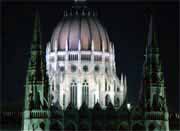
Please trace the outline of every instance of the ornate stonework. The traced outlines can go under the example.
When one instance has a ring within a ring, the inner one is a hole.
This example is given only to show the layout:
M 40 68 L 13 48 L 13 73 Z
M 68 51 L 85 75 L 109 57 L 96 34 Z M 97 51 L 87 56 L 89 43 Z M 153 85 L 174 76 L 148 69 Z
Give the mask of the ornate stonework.
M 46 55 L 47 68 L 50 84 L 50 91 L 53 104 L 58 102 L 63 109 L 67 107 L 69 103 L 72 103 L 79 109 L 84 101 L 90 108 L 94 107 L 95 103 L 99 102 L 102 108 L 106 108 L 107 104 L 110 102 L 118 109 L 123 103 L 126 96 L 127 88 L 126 76 L 121 75 L 121 82 L 116 75 L 115 56 L 114 44 L 110 41 L 106 31 L 104 27 L 100 23 L 97 17 L 94 12 L 86 8 L 79 8 L 75 7 L 69 11 L 65 11 L 65 14 L 62 20 L 55 29 L 51 41 L 47 44 Z

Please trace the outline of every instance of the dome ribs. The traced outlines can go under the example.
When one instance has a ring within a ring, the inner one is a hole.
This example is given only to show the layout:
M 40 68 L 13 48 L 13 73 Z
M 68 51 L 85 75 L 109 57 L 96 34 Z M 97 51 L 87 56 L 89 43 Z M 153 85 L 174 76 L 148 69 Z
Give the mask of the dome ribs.
M 112 48 L 109 38 L 108 34 L 107 34 L 106 30 L 101 24 L 99 20 L 95 14 L 94 15 L 90 13 L 86 12 L 84 14 L 78 13 L 76 13 L 74 14 L 71 9 L 69 14 L 66 12 L 62 20 L 56 27 L 54 31 L 51 39 L 51 43 L 50 47 L 52 52 L 55 51 L 55 45 L 58 51 L 65 51 L 66 47 L 66 42 L 67 44 L 68 50 L 75 51 L 84 50 L 92 51 L 92 41 L 94 42 L 93 49 L 94 47 L 94 51 L 101 51 L 110 52 L 112 51 L 111 47 Z M 54 44 L 57 40 L 57 45 Z M 89 11 L 91 10 L 86 10 Z
M 81 22 L 81 17 L 78 16 L 79 22 L 79 27 L 78 40 L 78 48 L 79 50 L 79 46 L 81 47 L 81 45 L 82 44 L 79 45 L 79 42 L 80 41 L 81 44 Z M 81 49 L 80 47 L 80 51 Z
M 69 31 L 69 39 L 68 37 L 69 44 L 69 48 L 72 50 L 78 50 L 78 46 L 79 36 L 80 29 L 79 31 L 79 24 L 78 19 L 75 15 L 74 21 L 71 22 L 71 25 Z
M 94 50 L 96 51 L 100 51 L 100 38 L 98 36 L 98 29 L 97 29 L 95 24 L 92 19 L 93 18 L 90 19 L 89 17 L 91 31 L 92 35 L 92 39 L 94 42 Z
M 93 22 L 94 22 L 98 31 L 99 38 L 100 42 L 100 50 L 102 50 L 102 40 L 99 27 L 101 26 L 97 26 L 97 23 L 95 19 L 93 17 Z
M 58 38 L 57 37 L 58 45 L 57 43 L 58 47 L 58 50 L 65 50 L 65 48 L 62 48 Z M 61 25 L 61 27 L 58 34 L 60 37 L 60 35 L 62 31 L 62 27 L 64 26 L 64 22 L 65 18 L 63 18 L 63 20 L 61 21 L 63 21 Z
M 90 36 L 88 24 L 85 18 L 86 17 L 82 17 L 81 24 L 81 43 L 84 43 L 82 44 L 81 44 L 82 50 L 88 50 L 88 45 L 90 42 Z
M 60 48 L 63 49 L 65 49 L 66 45 L 66 40 L 68 40 L 67 37 L 68 39 L 68 34 L 70 22 L 68 19 L 70 18 L 67 18 L 64 23 L 63 28 L 62 26 L 62 30 L 59 37 L 59 43 L 57 44 L 60 44 Z M 68 46 L 69 46 L 69 45 L 68 44 Z
M 88 50 L 91 50 L 92 38 L 92 34 L 90 26 L 90 22 L 87 16 L 86 18 L 89 30 L 90 37 L 89 40 L 88 46 Z
M 67 38 L 68 46 L 69 49 L 67 50 L 72 50 L 70 42 L 70 34 L 71 26 L 73 21 L 71 21 L 73 20 L 69 21 L 69 25 Z M 74 17 L 75 16 L 70 16 L 70 18 Z

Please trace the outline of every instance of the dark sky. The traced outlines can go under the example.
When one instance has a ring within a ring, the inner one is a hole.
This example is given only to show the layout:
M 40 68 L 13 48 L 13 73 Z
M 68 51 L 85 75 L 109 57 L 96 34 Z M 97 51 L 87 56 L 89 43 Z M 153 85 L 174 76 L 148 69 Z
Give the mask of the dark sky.
M 178 34 L 179 23 L 178 4 L 174 2 L 174 3 L 167 2 L 163 3 L 158 2 L 154 3 L 130 2 L 125 3 L 123 2 L 109 3 L 92 3 L 86 4 L 99 10 L 99 18 L 101 22 L 106 28 L 110 37 L 111 41 L 113 41 L 115 45 L 116 61 L 117 73 L 120 78 L 121 72 L 127 75 L 128 91 L 128 100 L 133 103 L 136 103 L 138 97 L 140 86 L 140 82 L 142 78 L 142 67 L 144 59 L 145 46 L 147 37 L 148 21 L 147 8 L 151 7 L 153 10 L 158 38 L 158 42 L 160 49 L 160 54 L 163 64 L 165 80 L 165 84 L 167 88 L 167 98 L 168 106 L 170 111 L 179 111 L 179 81 L 178 74 L 179 70 L 178 67 L 179 60 L 178 55 L 179 51 Z M 62 18 L 63 10 L 66 7 L 71 7 L 71 3 L 37 2 L 33 3 L 25 2 L 27 3 L 19 2 L 14 3 L 12 2 L 2 4 L 2 69 L 3 73 L 2 78 L 1 94 L 4 106 L 8 105 L 21 110 L 24 94 L 24 88 L 26 72 L 29 54 L 29 50 L 32 38 L 32 34 L 34 21 L 35 9 L 38 9 L 40 15 L 42 36 L 44 47 L 50 39 L 53 31 L 55 27 Z

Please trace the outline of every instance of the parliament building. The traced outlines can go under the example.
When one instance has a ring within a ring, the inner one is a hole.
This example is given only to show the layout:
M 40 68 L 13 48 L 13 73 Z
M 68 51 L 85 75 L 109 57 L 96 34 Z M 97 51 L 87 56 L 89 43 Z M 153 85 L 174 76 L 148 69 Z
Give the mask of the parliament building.
M 176 113 L 169 113 L 167 107 L 165 82 L 163 72 L 163 66 L 160 57 L 160 53 L 156 36 L 156 32 L 154 28 L 153 16 L 150 15 L 149 28 L 146 45 L 144 57 L 142 88 L 140 101 L 135 106 L 128 102 L 127 97 L 128 80 L 125 73 L 119 79 L 116 73 L 115 48 L 113 43 L 110 39 L 108 33 L 105 28 L 101 23 L 98 18 L 97 12 L 86 6 L 76 5 L 71 8 L 64 11 L 64 16 L 54 29 L 50 40 L 46 45 L 46 49 L 43 48 L 40 26 L 40 16 L 37 12 L 34 19 L 34 28 L 26 77 L 24 99 L 24 107 L 22 112 L 1 112 L 1 125 L 0 129 L 5 130 L 42 131 L 41 130 L 49 131 L 48 130 L 60 131 L 63 130 L 67 131 L 70 130 L 85 130 L 128 131 L 174 131 L 179 130 L 180 114 Z

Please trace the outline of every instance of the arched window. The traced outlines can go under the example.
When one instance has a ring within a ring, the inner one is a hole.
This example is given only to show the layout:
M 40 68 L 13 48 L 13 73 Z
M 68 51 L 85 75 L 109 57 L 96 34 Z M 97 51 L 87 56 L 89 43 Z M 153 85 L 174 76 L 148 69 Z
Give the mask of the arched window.
M 82 103 L 86 103 L 87 106 L 89 103 L 89 91 L 88 84 L 86 80 L 84 80 L 82 87 Z
M 108 95 L 106 95 L 105 100 L 105 105 L 108 106 L 108 105 L 111 101 L 110 96 Z
M 74 80 L 71 82 L 70 91 L 70 102 L 75 106 L 77 106 L 77 85 L 75 81 Z

